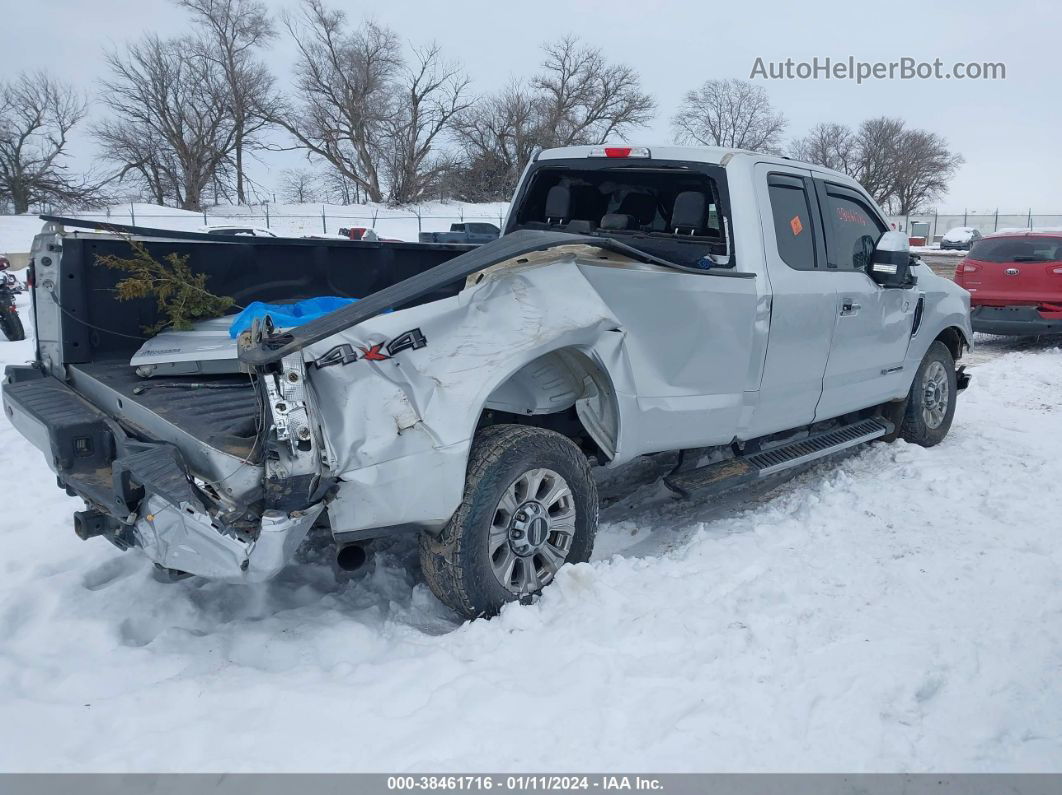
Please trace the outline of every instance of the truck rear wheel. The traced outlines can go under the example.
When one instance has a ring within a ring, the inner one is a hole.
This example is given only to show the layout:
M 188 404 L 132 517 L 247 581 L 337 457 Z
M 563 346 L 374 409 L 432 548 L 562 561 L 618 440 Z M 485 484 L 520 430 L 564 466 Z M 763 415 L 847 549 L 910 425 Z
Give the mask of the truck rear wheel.
M 588 561 L 591 554 L 598 521 L 598 496 L 586 457 L 572 441 L 560 434 L 532 426 L 500 425 L 484 428 L 475 438 L 470 455 L 463 501 L 439 535 L 421 533 L 420 560 L 428 585 L 440 600 L 465 618 L 495 615 L 505 603 L 531 597 L 551 582 L 562 564 Z
M 954 360 L 947 346 L 938 340 L 931 345 L 917 371 L 908 397 L 906 409 L 900 429 L 900 436 L 908 442 L 927 447 L 935 446 L 946 437 L 952 423 L 957 400 L 957 380 Z

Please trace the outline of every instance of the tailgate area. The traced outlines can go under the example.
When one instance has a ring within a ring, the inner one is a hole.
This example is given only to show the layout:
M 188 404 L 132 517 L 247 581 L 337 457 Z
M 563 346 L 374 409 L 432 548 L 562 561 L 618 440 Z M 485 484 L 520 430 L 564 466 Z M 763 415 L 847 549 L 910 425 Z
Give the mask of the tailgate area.
M 189 472 L 179 451 L 172 444 L 140 441 L 129 437 L 118 424 L 60 380 L 42 374 L 34 368 L 8 368 L 3 397 L 5 412 L 15 427 L 44 453 L 61 486 L 85 499 L 99 510 L 121 521 L 126 520 L 148 493 L 157 494 L 176 505 L 199 505 L 199 500 L 191 484 Z
M 3 391 L 4 410 L 12 424 L 44 454 L 48 463 L 61 481 L 77 480 L 77 491 L 94 502 L 112 503 L 111 463 L 114 459 L 116 446 L 114 434 L 104 413 L 79 396 L 66 384 L 31 367 L 9 367 Z
M 205 379 L 139 379 L 126 362 L 69 365 L 70 385 L 31 366 L 8 368 L 3 398 L 5 412 L 14 426 L 44 453 L 61 484 L 121 520 L 133 510 L 144 488 L 184 502 L 193 493 L 173 486 L 190 482 L 191 472 L 227 496 L 239 496 L 260 488 L 256 443 L 259 408 L 255 390 L 246 376 L 225 377 L 223 389 L 162 386 L 176 383 L 203 384 Z M 137 394 L 135 388 L 151 387 Z
M 261 581 L 272 577 L 286 564 L 323 509 L 323 502 L 289 513 L 267 509 L 259 515 L 236 507 L 222 515 L 217 492 L 230 490 L 236 478 L 250 479 L 257 492 L 260 469 L 218 451 L 214 452 L 237 464 L 228 477 L 209 482 L 190 462 L 196 452 L 150 436 L 142 436 L 128 419 L 131 409 L 148 412 L 128 383 L 129 400 L 115 382 L 96 381 L 97 386 L 113 396 L 121 422 L 64 382 L 32 366 L 8 367 L 3 392 L 4 409 L 12 424 L 44 453 L 61 486 L 86 500 L 89 509 L 75 513 L 75 529 L 82 538 L 103 536 L 122 549 L 136 545 L 161 568 L 233 582 Z M 167 423 L 188 421 L 190 428 L 176 429 L 185 434 L 192 430 L 223 433 L 231 429 L 234 415 L 252 405 L 245 400 L 231 402 L 228 423 L 214 423 L 192 414 L 207 414 L 203 406 L 159 398 Z

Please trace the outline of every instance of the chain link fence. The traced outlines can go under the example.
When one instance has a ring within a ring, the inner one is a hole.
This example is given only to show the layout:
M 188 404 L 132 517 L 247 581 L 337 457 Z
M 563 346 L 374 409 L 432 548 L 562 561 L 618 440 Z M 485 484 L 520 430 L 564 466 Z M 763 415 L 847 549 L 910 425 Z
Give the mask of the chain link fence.
M 913 236 L 925 236 L 928 242 L 938 242 L 947 231 L 957 227 L 968 227 L 975 228 L 983 234 L 1014 229 L 1041 229 L 1045 228 L 1062 230 L 1062 213 L 1036 213 L 1031 210 L 1021 213 L 1005 213 L 997 210 L 990 213 L 924 213 L 890 217 L 890 221 L 897 230 L 906 232 Z
M 205 227 L 227 227 L 265 229 L 280 237 L 347 237 L 345 229 L 361 227 L 372 228 L 381 239 L 417 242 L 422 233 L 449 231 L 452 224 L 469 222 L 493 224 L 501 229 L 508 206 L 503 203 L 479 205 L 434 203 L 423 207 L 392 208 L 361 205 L 349 207 L 334 205 L 271 205 L 214 207 L 201 212 L 184 211 L 142 204 L 119 205 L 99 210 L 40 213 L 72 217 L 97 222 L 181 231 L 201 231 Z M 0 255 L 7 256 L 13 269 L 23 268 L 28 263 L 33 237 L 40 232 L 42 223 L 36 213 L 22 215 L 0 214 Z
M 325 204 L 311 211 L 308 205 L 285 205 L 229 206 L 210 208 L 201 212 L 169 211 L 165 208 L 142 205 L 113 206 L 104 210 L 69 212 L 70 216 L 99 222 L 190 231 L 210 226 L 262 227 L 280 236 L 338 236 L 340 229 L 355 227 L 373 228 L 382 238 L 416 241 L 421 233 L 447 231 L 452 223 L 476 222 L 490 223 L 502 228 L 507 206 L 500 203 L 489 205 L 431 205 L 427 207 L 392 208 L 368 206 L 346 207 Z M 973 227 L 986 234 L 1008 229 L 1062 229 L 1062 213 L 1039 213 L 1029 210 L 1021 213 L 1000 212 L 922 213 L 889 217 L 892 227 L 913 237 L 923 237 L 928 244 L 938 242 L 947 231 L 956 227 Z M 39 229 L 39 222 L 34 215 L 0 215 L 1 252 L 28 251 L 32 237 Z M 5 226 L 15 232 L 14 226 L 26 227 L 24 243 L 11 240 L 12 235 L 1 234 Z
M 452 213 L 439 212 L 438 204 L 426 211 L 419 208 L 380 208 L 368 207 L 362 212 L 345 212 L 343 207 L 321 205 L 319 212 L 291 212 L 277 211 L 266 204 L 257 206 L 208 208 L 198 213 L 187 211 L 176 213 L 159 212 L 162 208 L 141 208 L 131 205 L 126 209 L 115 207 L 97 211 L 81 211 L 71 214 L 80 219 L 148 227 L 158 223 L 165 228 L 183 228 L 190 225 L 197 226 L 243 225 L 263 228 L 279 233 L 285 233 L 294 228 L 302 233 L 337 234 L 339 229 L 359 226 L 375 228 L 400 223 L 404 226 L 415 227 L 417 233 L 424 231 L 441 231 L 451 223 L 484 222 L 502 226 L 505 210 L 492 207 L 472 211 L 460 205 L 455 206 Z

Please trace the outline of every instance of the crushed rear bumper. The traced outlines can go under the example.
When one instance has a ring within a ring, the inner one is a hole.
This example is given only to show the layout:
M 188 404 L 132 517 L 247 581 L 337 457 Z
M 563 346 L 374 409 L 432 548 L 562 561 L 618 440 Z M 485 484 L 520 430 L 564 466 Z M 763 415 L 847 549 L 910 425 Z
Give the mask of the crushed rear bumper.
M 16 429 L 44 454 L 61 487 L 85 500 L 93 517 L 90 528 L 83 517 L 78 530 L 82 538 L 101 534 L 120 547 L 137 546 L 164 568 L 231 582 L 252 582 L 270 579 L 287 563 L 323 509 L 323 503 L 288 512 L 265 510 L 256 526 L 228 527 L 211 500 L 196 484 L 179 449 L 171 443 L 136 440 L 125 433 L 121 425 L 60 380 L 32 366 L 8 366 L 3 391 L 3 410 Z
M 1035 306 L 974 306 L 971 310 L 971 323 L 975 332 L 1009 336 L 1036 336 L 1045 334 L 1062 333 L 1062 313 L 1050 313 L 1045 315 Z

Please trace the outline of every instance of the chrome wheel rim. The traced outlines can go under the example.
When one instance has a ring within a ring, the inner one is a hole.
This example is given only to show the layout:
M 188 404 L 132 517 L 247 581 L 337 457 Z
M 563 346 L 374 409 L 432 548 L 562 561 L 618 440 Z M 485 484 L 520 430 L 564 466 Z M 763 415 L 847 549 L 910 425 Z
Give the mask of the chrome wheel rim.
M 942 424 L 947 411 L 950 393 L 946 369 L 942 363 L 934 361 L 926 369 L 923 380 L 923 405 L 922 412 L 924 421 L 930 429 L 936 429 Z
M 573 494 L 565 479 L 553 470 L 538 468 L 525 472 L 506 488 L 494 512 L 488 538 L 488 553 L 492 569 L 498 582 L 515 596 L 529 595 L 538 591 L 552 580 L 567 558 L 575 534 L 576 512 Z

